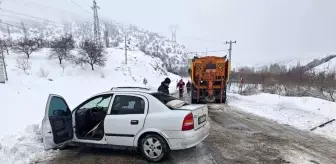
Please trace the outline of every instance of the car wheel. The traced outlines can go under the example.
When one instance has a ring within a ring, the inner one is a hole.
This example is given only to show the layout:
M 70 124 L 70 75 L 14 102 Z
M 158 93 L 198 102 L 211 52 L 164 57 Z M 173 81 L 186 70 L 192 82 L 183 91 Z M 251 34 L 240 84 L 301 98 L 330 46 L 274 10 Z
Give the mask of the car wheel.
M 158 162 L 162 160 L 169 155 L 170 151 L 170 150 L 167 144 L 164 139 L 160 136 L 156 134 L 149 134 L 147 135 L 141 139 L 140 146 L 139 144 L 141 152 L 146 159 L 152 162 Z

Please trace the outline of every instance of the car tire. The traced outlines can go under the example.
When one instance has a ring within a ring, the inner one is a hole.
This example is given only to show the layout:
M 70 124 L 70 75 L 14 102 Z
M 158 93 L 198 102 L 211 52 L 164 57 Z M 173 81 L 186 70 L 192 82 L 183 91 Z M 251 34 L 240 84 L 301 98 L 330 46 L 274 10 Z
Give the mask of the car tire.
M 160 136 L 156 134 L 149 134 L 141 138 L 139 147 L 142 154 L 148 161 L 153 162 L 158 162 L 164 159 L 168 156 L 169 156 L 170 150 L 165 140 Z

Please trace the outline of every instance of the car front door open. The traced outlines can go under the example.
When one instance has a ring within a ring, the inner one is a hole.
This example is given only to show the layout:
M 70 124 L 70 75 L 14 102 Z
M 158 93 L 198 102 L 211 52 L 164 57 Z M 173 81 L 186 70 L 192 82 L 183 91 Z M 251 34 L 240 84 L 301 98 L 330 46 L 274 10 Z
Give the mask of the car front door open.
M 71 111 L 63 97 L 54 94 L 50 94 L 48 98 L 45 110 L 45 115 L 42 122 L 42 129 L 43 141 L 45 149 L 52 149 L 61 146 L 65 144 L 73 138 L 73 134 L 72 117 Z

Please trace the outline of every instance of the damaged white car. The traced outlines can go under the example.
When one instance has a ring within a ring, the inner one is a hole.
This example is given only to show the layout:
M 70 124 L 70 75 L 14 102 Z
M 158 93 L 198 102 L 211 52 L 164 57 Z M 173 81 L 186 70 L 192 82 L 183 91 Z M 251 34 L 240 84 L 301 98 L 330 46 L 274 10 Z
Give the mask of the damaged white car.
M 150 161 L 155 162 L 159 161 L 168 156 L 171 150 L 187 149 L 195 146 L 204 140 L 209 134 L 210 124 L 208 121 L 208 109 L 206 105 L 189 104 L 174 97 L 161 94 L 146 88 L 132 87 L 118 87 L 108 91 L 95 95 L 85 101 L 72 110 L 68 106 L 64 98 L 58 95 L 52 94 L 49 96 L 45 110 L 45 116 L 42 122 L 42 126 L 43 142 L 46 149 L 52 149 L 63 148 L 69 145 L 114 148 L 134 148 L 142 153 L 145 158 Z

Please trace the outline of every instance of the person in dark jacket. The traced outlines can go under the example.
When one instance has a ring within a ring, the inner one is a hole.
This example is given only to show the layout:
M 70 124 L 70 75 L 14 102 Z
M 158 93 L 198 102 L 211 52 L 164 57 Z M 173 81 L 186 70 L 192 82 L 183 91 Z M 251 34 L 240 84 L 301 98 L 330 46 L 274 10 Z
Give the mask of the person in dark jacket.
M 177 87 L 179 90 L 179 97 L 182 98 L 183 97 L 183 93 L 185 84 L 182 79 L 178 82 Z
M 191 85 L 190 81 L 188 80 L 187 84 L 186 85 L 188 95 L 190 93 Z
M 169 95 L 169 86 L 171 82 L 172 81 L 168 78 L 167 78 L 162 82 L 161 83 L 161 84 L 158 89 L 158 92 Z

